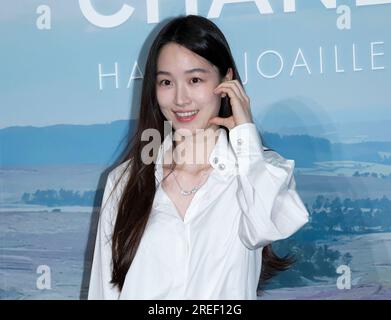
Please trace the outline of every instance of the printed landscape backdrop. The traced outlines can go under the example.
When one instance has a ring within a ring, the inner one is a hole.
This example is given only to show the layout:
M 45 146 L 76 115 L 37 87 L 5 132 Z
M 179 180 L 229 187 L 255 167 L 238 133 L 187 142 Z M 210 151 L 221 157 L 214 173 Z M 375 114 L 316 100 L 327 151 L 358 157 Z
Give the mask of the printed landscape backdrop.
M 1 1 L 0 20 L 1 49 L 0 54 L 0 274 L 0 299 L 86 299 L 97 219 L 107 172 L 115 164 L 137 120 L 139 96 L 147 52 L 152 38 L 167 19 L 180 14 L 193 13 L 208 17 L 222 29 L 229 41 L 248 95 L 255 120 L 266 144 L 296 162 L 295 172 L 298 190 L 310 212 L 310 223 L 289 239 L 274 244 L 280 254 L 294 253 L 297 261 L 294 267 L 271 281 L 260 299 L 391 299 L 391 86 L 391 0 L 336 0 L 183 1 L 90 0 L 70 1 L 6 1 Z

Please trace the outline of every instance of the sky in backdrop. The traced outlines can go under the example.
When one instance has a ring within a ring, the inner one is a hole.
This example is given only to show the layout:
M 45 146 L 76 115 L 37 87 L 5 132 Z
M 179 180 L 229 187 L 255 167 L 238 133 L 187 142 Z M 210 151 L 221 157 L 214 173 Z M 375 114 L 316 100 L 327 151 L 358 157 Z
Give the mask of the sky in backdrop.
M 125 4 L 135 7 L 132 16 L 120 26 L 112 28 L 102 28 L 95 26 L 84 17 L 78 1 L 22 1 L 2 0 L 0 12 L 0 37 L 1 41 L 0 62 L 0 128 L 18 125 L 44 126 L 56 124 L 82 124 L 105 123 L 120 119 L 137 118 L 137 98 L 140 92 L 141 78 L 128 82 L 134 66 L 138 62 L 141 72 L 151 40 L 151 35 L 166 19 L 186 12 L 184 0 L 158 1 L 159 23 L 147 23 L 146 1 L 115 0 L 111 1 L 89 1 L 99 14 L 109 15 L 115 13 Z M 347 123 L 361 121 L 391 120 L 390 104 L 391 64 L 391 4 L 357 6 L 355 1 L 337 1 L 337 5 L 350 9 L 351 29 L 340 30 L 337 26 L 337 18 L 342 15 L 335 9 L 326 9 L 321 1 L 296 0 L 296 12 L 283 12 L 283 1 L 269 1 L 274 13 L 262 15 L 253 1 L 225 4 L 219 17 L 210 19 L 220 27 L 229 42 L 246 90 L 251 99 L 251 107 L 255 115 L 260 118 L 281 101 L 290 101 L 290 108 L 305 118 L 309 114 L 316 115 L 320 122 Z M 37 20 L 41 14 L 36 9 L 42 5 L 50 6 L 51 20 L 51 30 L 41 30 L 37 28 Z M 118 89 L 114 77 L 102 79 L 103 88 L 99 89 L 99 63 L 103 73 L 113 73 L 116 62 L 118 67 Z M 207 16 L 213 1 L 198 1 L 198 14 Z M 303 56 L 309 68 L 297 67 L 290 73 L 299 50 L 301 54 L 296 64 L 303 64 Z M 276 73 L 283 62 L 282 72 L 271 79 L 260 75 L 259 69 L 268 74 Z M 322 50 L 323 73 L 320 72 L 320 46 Z M 345 72 L 336 72 L 335 49 L 338 57 L 338 68 Z M 264 54 L 257 67 L 257 59 L 270 49 L 275 54 Z M 362 71 L 353 71 L 353 58 L 356 64 Z M 143 76 L 136 70 L 135 76 Z

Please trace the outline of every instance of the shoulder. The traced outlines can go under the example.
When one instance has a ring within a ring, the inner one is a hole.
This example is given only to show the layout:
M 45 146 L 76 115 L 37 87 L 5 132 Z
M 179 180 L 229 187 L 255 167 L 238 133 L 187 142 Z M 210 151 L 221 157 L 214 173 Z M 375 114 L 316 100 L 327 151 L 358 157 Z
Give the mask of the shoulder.
M 292 170 L 295 164 L 295 161 L 291 159 L 287 159 L 285 158 L 280 154 L 276 151 L 270 148 L 263 146 L 263 152 L 264 160 L 270 164 L 274 165 L 274 166 L 286 168 Z
M 118 209 L 118 205 L 122 195 L 125 186 L 127 181 L 127 170 L 129 166 L 130 162 L 129 160 L 118 165 L 111 170 L 108 175 L 105 189 L 102 201 L 101 208 L 101 218 L 104 223 L 104 227 L 107 234 L 112 230 Z
M 109 182 L 115 185 L 116 184 L 121 180 L 121 181 L 125 181 L 127 180 L 123 178 L 127 176 L 128 176 L 130 167 L 130 160 L 127 160 L 122 163 L 118 165 L 111 170 L 108 175 L 108 180 Z
M 106 188 L 107 194 L 104 200 L 111 202 L 117 203 L 120 199 L 124 189 L 128 180 L 129 173 L 130 159 L 113 168 L 109 173 L 107 177 Z

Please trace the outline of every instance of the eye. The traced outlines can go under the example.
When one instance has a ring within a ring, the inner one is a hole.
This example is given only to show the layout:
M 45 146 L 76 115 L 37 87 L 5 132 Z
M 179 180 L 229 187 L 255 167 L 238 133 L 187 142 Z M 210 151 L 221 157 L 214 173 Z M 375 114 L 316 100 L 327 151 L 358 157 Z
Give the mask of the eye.
M 203 80 L 199 78 L 196 77 L 192 78 L 193 81 L 195 78 L 196 80 L 200 80 L 196 82 L 195 83 L 199 83 L 202 82 Z M 193 83 L 194 83 L 194 82 Z
M 164 79 L 160 81 L 159 80 L 159 85 L 164 86 L 166 86 L 162 84 L 166 81 L 170 82 L 168 81 L 170 80 Z

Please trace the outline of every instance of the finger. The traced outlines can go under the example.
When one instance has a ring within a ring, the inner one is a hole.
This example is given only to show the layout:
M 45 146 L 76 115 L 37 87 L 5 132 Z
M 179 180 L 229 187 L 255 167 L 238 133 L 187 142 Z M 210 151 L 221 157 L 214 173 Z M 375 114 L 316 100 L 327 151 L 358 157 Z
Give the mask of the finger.
M 225 82 L 221 84 L 214 90 L 217 92 L 227 92 L 231 99 L 235 97 L 239 100 L 241 101 L 245 101 L 242 95 L 237 87 L 232 83 L 229 83 Z M 230 96 L 229 92 L 233 92 L 232 93 Z
M 234 126 L 234 124 L 233 117 L 231 116 L 227 118 L 215 117 L 214 117 L 209 120 L 209 124 L 214 124 L 224 126 L 228 128 L 228 129 L 232 129 Z
M 246 103 L 246 101 L 241 99 L 238 95 L 237 92 L 235 92 L 233 87 L 229 86 L 223 86 L 225 87 L 221 87 L 216 90 L 218 94 L 222 92 L 228 95 L 230 99 L 230 103 L 232 107 L 235 107 L 236 105 L 241 106 Z
M 226 124 L 226 118 L 216 117 L 214 117 L 209 120 L 209 124 L 223 125 L 224 127 Z
M 224 93 L 224 90 L 220 90 L 220 87 L 216 87 L 213 91 L 213 93 L 218 94 L 216 95 L 220 94 L 222 96 L 220 97 L 225 97 L 226 95 L 226 93 Z
M 243 87 L 237 79 L 236 79 L 232 81 L 234 82 L 233 83 L 237 86 L 243 97 L 243 98 L 247 100 L 248 98 L 249 100 L 249 98 L 246 93 Z
M 248 99 L 248 98 L 245 92 L 239 81 L 235 79 L 236 80 L 232 80 L 226 81 L 220 84 L 222 86 L 227 85 L 232 88 L 236 93 L 238 96 L 238 98 L 244 101 Z

